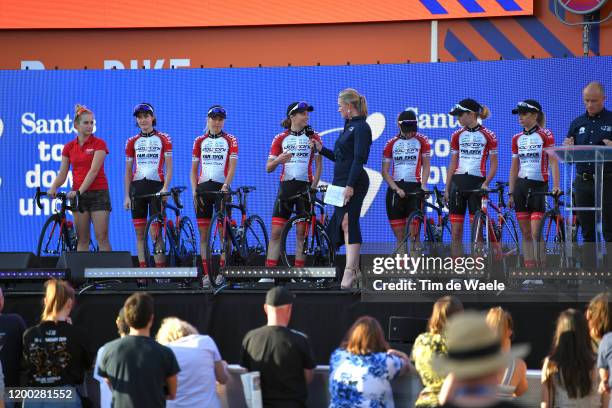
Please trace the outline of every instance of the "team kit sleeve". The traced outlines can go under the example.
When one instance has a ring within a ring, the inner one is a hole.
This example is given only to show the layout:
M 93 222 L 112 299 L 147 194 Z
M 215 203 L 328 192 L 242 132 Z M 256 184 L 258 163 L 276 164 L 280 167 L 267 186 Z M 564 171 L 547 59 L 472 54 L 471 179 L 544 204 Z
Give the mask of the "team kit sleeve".
M 319 134 L 317 133 L 316 133 L 311 137 L 323 146 L 323 142 Z M 321 154 L 315 149 L 312 149 L 314 150 L 314 156 L 315 154 L 317 156 Z
M 551 147 L 555 146 L 555 143 L 554 136 L 551 130 L 547 129 L 545 135 L 546 133 L 546 137 L 544 141 L 544 147 Z
M 392 138 L 386 143 L 384 148 L 383 151 L 383 162 L 391 162 L 392 160 L 392 153 L 393 145 L 396 139 L 397 138 Z
M 128 161 L 133 161 L 135 157 L 134 139 L 130 137 L 126 143 L 125 152 L 127 162 Z
M 487 129 L 486 136 L 487 134 L 487 145 L 489 150 L 489 154 L 497 154 L 498 142 L 495 133 Z
M 451 154 L 458 154 L 459 152 L 459 135 L 461 131 L 460 130 L 455 132 L 454 132 L 451 137 Z
M 172 147 L 173 149 L 172 141 L 169 135 L 165 134 L 164 135 L 163 140 L 163 144 L 164 156 L 169 157 L 167 156 L 172 156 Z
M 282 152 L 282 138 L 278 134 L 273 140 L 272 144 L 270 149 L 269 156 L 270 159 L 274 159 L 279 156 Z
M 104 140 L 100 139 L 97 139 L 95 149 L 97 151 L 105 151 L 107 155 L 108 153 L 109 155 L 109 150 Z
M 194 143 L 192 151 L 192 161 L 199 161 L 201 156 L 201 147 L 202 137 L 197 137 L 194 141 Z
M 230 143 L 229 144 L 229 158 L 238 158 L 238 142 L 235 136 L 230 136 L 229 139 Z
M 421 135 L 421 152 L 423 157 L 431 156 L 432 154 L 431 149 L 431 145 L 428 139 L 425 135 Z
M 518 156 L 518 138 L 519 138 L 521 134 L 520 133 L 515 135 L 514 135 L 512 139 L 511 144 L 512 158 L 517 158 Z

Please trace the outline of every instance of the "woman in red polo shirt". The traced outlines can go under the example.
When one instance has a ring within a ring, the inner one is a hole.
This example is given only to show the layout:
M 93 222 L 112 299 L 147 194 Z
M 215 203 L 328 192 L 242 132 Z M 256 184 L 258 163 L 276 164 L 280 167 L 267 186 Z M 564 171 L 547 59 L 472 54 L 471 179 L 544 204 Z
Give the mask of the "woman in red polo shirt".
M 95 235 L 100 251 L 112 251 L 108 238 L 108 226 L 111 207 L 107 181 L 104 171 L 104 159 L 109 152 L 105 142 L 93 135 L 94 119 L 92 111 L 85 107 L 77 104 L 75 107 L 74 126 L 78 133 L 77 137 L 65 145 L 62 152 L 62 160 L 59 173 L 48 192 L 49 196 L 54 197 L 58 187 L 64 184 L 70 167 L 72 165 L 73 179 L 72 191 L 67 196 L 72 200 L 76 199 L 77 190 L 80 194 L 80 205 L 83 212 L 73 211 L 75 220 L 78 238 L 77 251 L 88 251 L 90 240 L 90 223 L 93 222 Z

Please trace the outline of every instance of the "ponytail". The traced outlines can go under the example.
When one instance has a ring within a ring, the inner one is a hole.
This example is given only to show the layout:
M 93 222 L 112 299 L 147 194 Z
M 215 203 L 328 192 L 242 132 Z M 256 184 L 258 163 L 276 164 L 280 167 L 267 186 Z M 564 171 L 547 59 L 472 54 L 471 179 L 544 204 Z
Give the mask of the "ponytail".
M 45 289 L 44 308 L 41 317 L 41 321 L 51 320 L 55 320 L 58 314 L 65 306 L 69 300 L 74 300 L 74 296 L 75 296 L 73 288 L 65 281 L 55 280 L 57 279 L 50 279 L 45 284 Z
M 483 120 L 487 119 L 490 115 L 490 111 L 488 107 L 482 104 L 480 112 L 478 113 L 478 117 Z
M 537 112 L 537 123 L 540 128 L 544 128 L 546 124 L 546 121 L 544 112 Z
M 291 127 L 291 118 L 287 117 L 281 121 L 281 122 L 280 126 L 286 129 L 290 129 Z
M 348 88 L 341 91 L 338 97 L 339 101 L 352 106 L 356 109 L 360 116 L 368 116 L 368 111 L 366 98 L 353 88 Z

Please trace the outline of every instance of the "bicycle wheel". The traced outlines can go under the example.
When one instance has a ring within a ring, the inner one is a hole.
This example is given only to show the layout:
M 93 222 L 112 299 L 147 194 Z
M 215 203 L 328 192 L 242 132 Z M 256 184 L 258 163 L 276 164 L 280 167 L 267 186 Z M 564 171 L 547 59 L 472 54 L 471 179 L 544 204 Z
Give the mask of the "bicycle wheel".
M 148 267 L 155 267 L 155 256 L 164 255 L 167 260 L 169 257 L 169 250 L 170 246 L 168 234 L 166 232 L 166 228 L 163 217 L 159 214 L 151 217 L 148 221 L 145 229 L 144 252 L 146 262 Z
M 281 240 L 281 260 L 285 266 L 293 266 L 296 258 L 296 251 L 301 246 L 301 253 L 303 254 L 305 267 L 313 266 L 330 267 L 334 265 L 334 252 L 328 236 L 323 225 L 317 221 L 314 225 L 314 230 L 311 218 L 300 216 L 293 216 L 287 223 L 282 231 Z M 305 226 L 304 234 L 303 238 L 298 239 L 297 230 L 300 223 Z
M 242 260 L 245 265 L 255 265 L 259 257 L 265 260 L 266 253 L 268 246 L 268 234 L 263 220 L 258 215 L 251 215 L 245 222 L 243 233 L 241 241 L 243 259 Z
M 408 216 L 403 239 L 396 247 L 394 254 L 409 254 L 418 251 L 422 251 L 424 247 L 424 242 L 427 241 L 431 242 L 432 240 L 428 230 L 424 225 L 424 216 L 421 210 L 415 210 Z
M 505 276 L 508 276 L 508 269 L 512 266 L 516 268 L 520 267 L 520 242 L 516 226 L 516 222 L 509 212 L 503 215 L 502 214 L 503 219 L 497 240 L 500 244 L 499 248 L 500 252 L 498 255 L 502 257 Z
M 563 267 L 566 263 L 565 250 L 565 227 L 562 219 L 558 221 L 556 214 L 553 212 L 546 212 L 541 223 L 539 235 L 540 239 L 539 246 L 539 256 L 540 264 L 542 265 Z M 558 262 L 553 262 L 553 256 L 558 256 Z
M 194 228 L 190 218 L 185 216 L 181 218 L 179 225 L 179 239 L 176 257 L 179 265 L 186 267 L 192 267 L 197 265 L 197 242 Z
M 229 223 L 223 228 L 222 220 L 219 219 L 219 213 L 215 213 L 212 218 L 209 228 L 208 241 L 205 257 L 208 264 L 208 271 L 211 284 L 214 284 L 222 266 L 227 266 L 231 264 L 231 244 L 229 234 L 229 230 L 231 227 Z M 225 233 L 225 237 L 223 236 L 223 232 Z M 224 258 L 223 262 L 220 261 Z
M 76 249 L 76 238 L 74 243 L 67 243 L 65 239 L 66 238 L 62 227 L 60 216 L 56 214 L 49 217 L 44 224 L 39 237 L 37 248 L 37 257 L 46 256 L 59 256 L 63 252 Z

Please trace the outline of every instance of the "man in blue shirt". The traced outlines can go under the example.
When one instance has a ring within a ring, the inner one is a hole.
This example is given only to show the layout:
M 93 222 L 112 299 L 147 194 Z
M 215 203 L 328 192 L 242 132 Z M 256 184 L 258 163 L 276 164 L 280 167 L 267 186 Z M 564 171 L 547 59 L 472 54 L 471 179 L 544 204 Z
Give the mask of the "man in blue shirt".
M 564 145 L 593 145 L 612 146 L 612 113 L 604 108 L 605 91 L 601 83 L 595 81 L 588 84 L 583 91 L 583 99 L 586 109 L 586 113 L 579 116 L 572 122 L 565 140 Z M 576 177 L 574 182 L 575 206 L 580 207 L 594 207 L 594 175 L 595 167 L 593 163 L 576 163 Z M 603 205 L 602 214 L 603 234 L 605 242 L 612 242 L 612 188 L 603 188 Z M 595 223 L 593 211 L 579 211 L 577 215 L 582 229 L 584 242 L 595 242 Z M 612 163 L 605 163 L 604 168 L 604 185 L 612 184 Z M 583 256 L 584 260 L 596 258 L 589 256 Z

